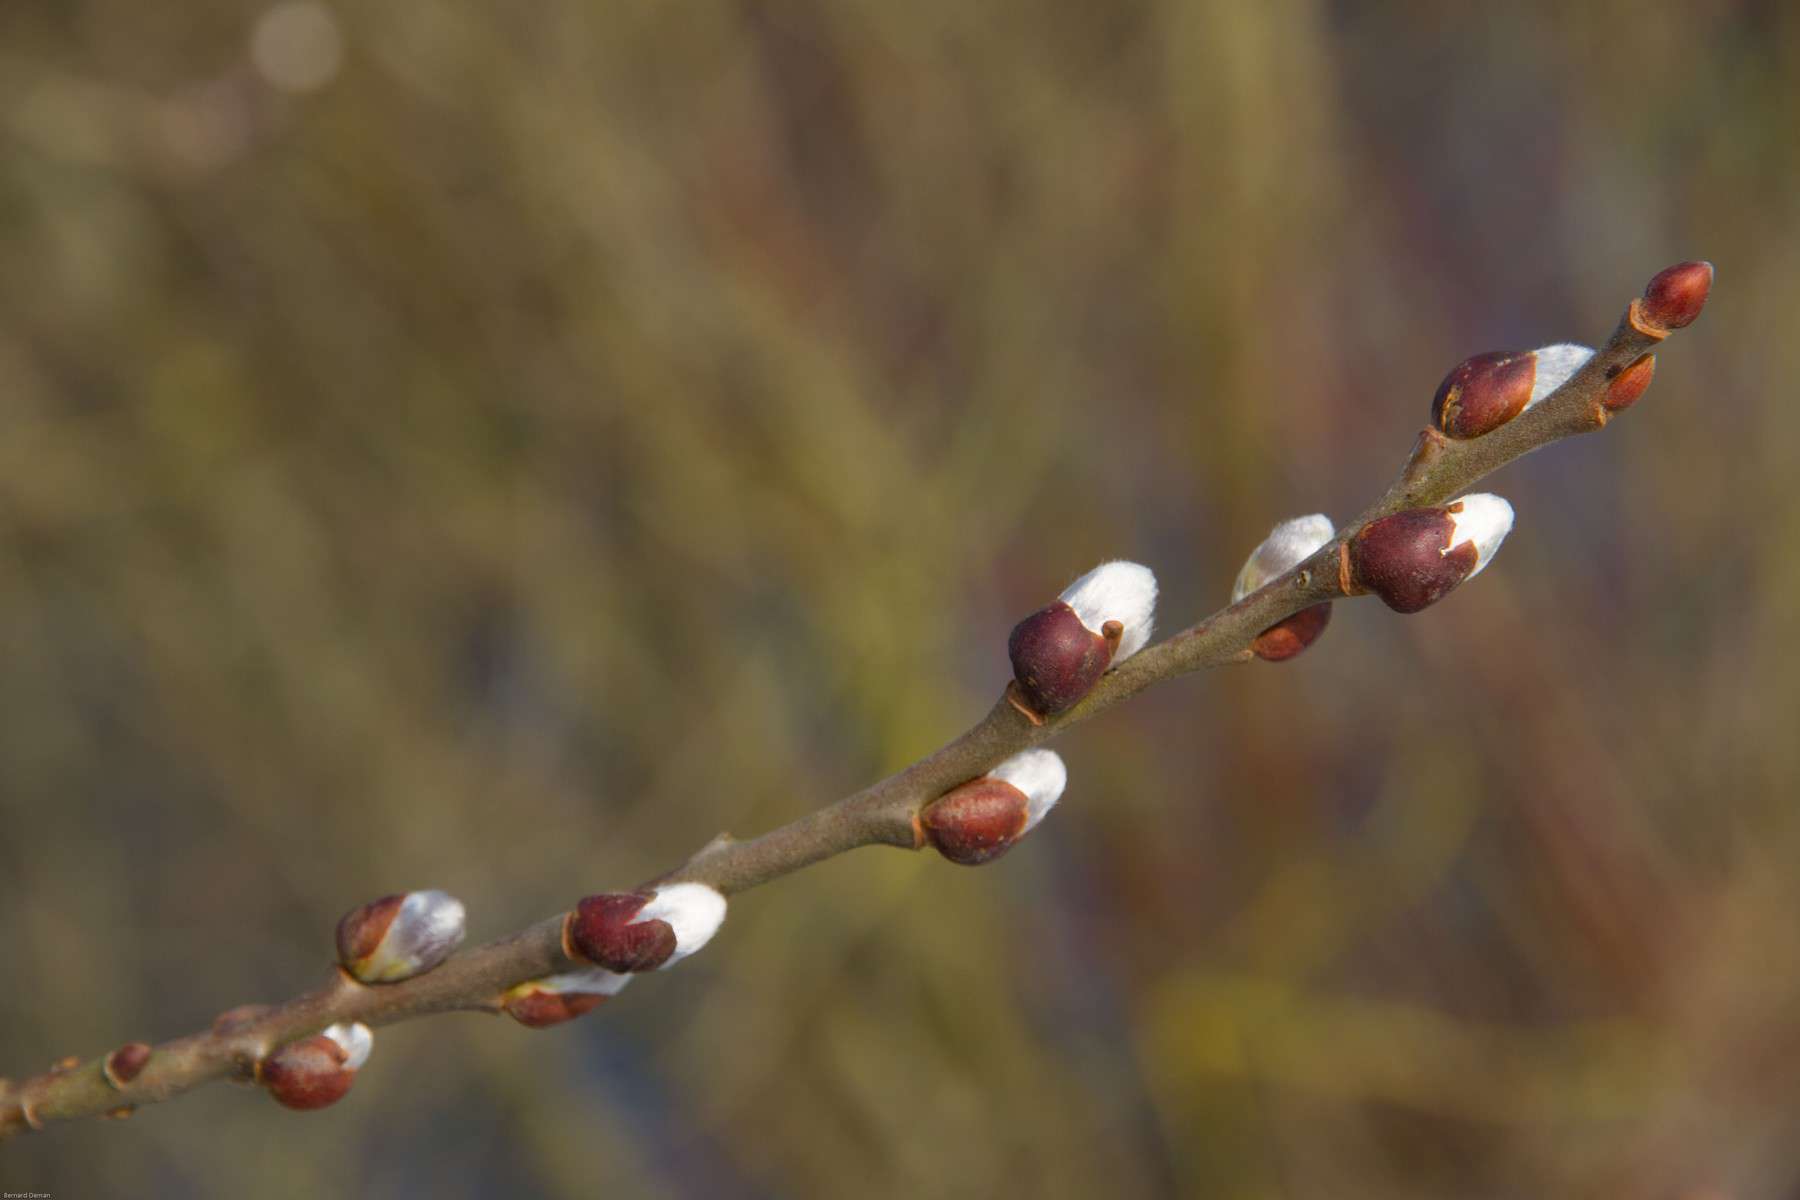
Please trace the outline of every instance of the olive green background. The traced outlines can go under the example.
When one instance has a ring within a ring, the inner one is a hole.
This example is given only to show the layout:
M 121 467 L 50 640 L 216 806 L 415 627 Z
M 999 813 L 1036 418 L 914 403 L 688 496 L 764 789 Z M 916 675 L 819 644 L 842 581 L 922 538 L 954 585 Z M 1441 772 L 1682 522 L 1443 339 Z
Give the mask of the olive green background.
M 576 1024 L 543 1033 L 463 1015 L 389 1028 L 346 1102 L 306 1116 L 221 1085 L 117 1123 L 69 1125 L 0 1148 L 0 1185 L 66 1196 L 648 1196 L 1788 1197 L 1800 1183 L 1800 827 L 1795 823 L 1800 251 L 1800 14 L 1785 4 L 1396 5 L 1121 2 L 340 3 L 341 67 L 312 91 L 285 91 L 251 53 L 257 5 L 22 0 L 0 11 L 0 1073 L 199 1028 L 226 1006 L 292 995 L 321 977 L 339 913 L 380 892 L 437 885 L 462 896 L 483 939 L 671 866 L 718 831 L 756 833 L 904 765 L 976 720 L 1004 683 L 1009 626 L 1104 557 L 1154 565 L 1166 630 L 1210 612 L 1270 523 L 1304 511 L 1349 516 L 1392 478 L 1446 369 L 1476 351 L 1601 338 L 1654 270 L 1692 256 L 1719 264 L 1714 302 L 1661 356 L 1651 392 L 1603 434 L 1543 450 L 1489 482 L 1518 508 L 1516 532 L 1479 581 L 1416 618 L 1348 602 L 1306 656 L 1176 681 L 1060 741 L 1072 778 L 1063 804 L 1022 849 L 978 872 L 882 848 L 857 852 L 738 899 L 712 948 Z

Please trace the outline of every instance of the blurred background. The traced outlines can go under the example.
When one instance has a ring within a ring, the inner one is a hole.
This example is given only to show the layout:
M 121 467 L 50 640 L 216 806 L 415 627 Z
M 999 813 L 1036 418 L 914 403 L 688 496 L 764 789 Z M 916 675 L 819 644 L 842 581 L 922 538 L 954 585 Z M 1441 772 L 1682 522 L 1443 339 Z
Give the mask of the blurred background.
M 578 1023 L 542 1033 L 471 1015 L 391 1027 L 346 1102 L 311 1116 L 217 1085 L 119 1124 L 65 1125 L 0 1150 L 0 1183 L 61 1196 L 649 1196 L 1793 1197 L 1800 1188 L 1800 828 L 1793 816 L 1800 510 L 1793 488 L 1800 290 L 1800 10 L 1776 3 L 1458 7 L 1280 3 L 503 3 L 20 1 L 0 10 L 0 1073 L 196 1030 L 229 1005 L 288 997 L 322 978 L 339 914 L 377 893 L 436 885 L 466 899 L 480 940 L 670 867 L 721 829 L 758 833 L 905 765 L 977 720 L 1001 689 L 1010 625 L 1104 557 L 1154 565 L 1168 631 L 1220 606 L 1244 556 L 1280 517 L 1357 512 L 1397 471 L 1444 371 L 1474 352 L 1603 337 L 1652 272 L 1690 256 L 1719 264 L 1714 302 L 1660 359 L 1654 388 L 1602 436 L 1558 444 L 1492 478 L 1520 518 L 1495 570 L 1420 617 L 1349 602 L 1305 657 L 1178 680 L 1063 738 L 1070 792 L 1028 845 L 986 870 L 871 848 L 743 896 L 712 950 Z

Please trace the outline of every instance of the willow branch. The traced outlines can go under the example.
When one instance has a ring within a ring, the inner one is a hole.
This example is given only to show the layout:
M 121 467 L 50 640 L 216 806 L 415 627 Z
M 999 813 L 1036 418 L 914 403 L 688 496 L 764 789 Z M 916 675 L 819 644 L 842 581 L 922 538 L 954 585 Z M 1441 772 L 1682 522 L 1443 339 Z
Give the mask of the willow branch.
M 929 803 L 1025 749 L 1042 744 L 1156 684 L 1206 668 L 1250 660 L 1257 635 L 1298 612 L 1360 592 L 1347 568 L 1351 538 L 1372 520 L 1452 500 L 1488 474 L 1541 446 L 1600 429 L 1649 382 L 1649 351 L 1697 314 L 1711 280 L 1710 266 L 1699 284 L 1694 263 L 1659 274 L 1643 298 L 1635 299 L 1603 346 L 1556 392 L 1484 435 L 1457 441 L 1434 428 L 1423 430 L 1398 476 L 1380 497 L 1313 555 L 1240 600 L 1127 659 L 1105 674 L 1078 705 L 1042 721 L 1028 717 L 1009 690 L 975 726 L 939 750 L 878 783 L 751 840 L 719 836 L 683 864 L 643 885 L 645 889 L 680 883 L 701 883 L 725 895 L 737 894 L 858 847 L 883 844 L 913 851 L 924 844 L 919 817 Z M 276 1006 L 231 1009 L 206 1030 L 149 1048 L 136 1044 L 86 1062 L 71 1058 L 20 1082 L 0 1080 L 0 1140 L 55 1122 L 103 1114 L 120 1116 L 222 1077 L 251 1082 L 260 1063 L 277 1048 L 342 1021 L 381 1026 L 432 1014 L 459 1011 L 498 1013 L 508 990 L 527 981 L 586 968 L 565 943 L 566 912 L 493 942 L 456 953 L 426 973 L 395 984 L 365 985 L 339 966 L 320 988 Z M 1666 279 L 1680 270 L 1688 273 L 1670 296 Z

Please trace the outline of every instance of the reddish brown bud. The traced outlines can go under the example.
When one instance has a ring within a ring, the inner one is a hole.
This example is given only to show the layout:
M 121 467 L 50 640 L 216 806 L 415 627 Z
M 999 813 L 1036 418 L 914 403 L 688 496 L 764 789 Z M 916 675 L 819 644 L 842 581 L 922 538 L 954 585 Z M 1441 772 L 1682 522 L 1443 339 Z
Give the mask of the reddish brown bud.
M 593 967 L 527 981 L 508 990 L 502 998 L 501 1008 L 526 1027 L 539 1028 L 554 1025 L 576 1018 L 595 1008 L 620 991 L 630 982 L 631 976 Z
M 619 993 L 633 977 L 615 974 L 597 967 L 587 970 L 523 982 L 500 998 L 500 1005 L 506 1014 L 528 1029 L 544 1029 L 549 1025 L 556 1025 L 593 1011 Z
M 592 895 L 581 900 L 568 919 L 565 936 L 572 954 L 618 974 L 654 969 L 669 960 L 677 948 L 676 934 L 668 922 L 659 919 L 633 920 L 650 901 L 650 896 L 628 893 Z
M 556 1025 L 579 1017 L 604 1003 L 609 997 L 603 995 L 575 993 L 563 994 L 541 991 L 531 991 L 521 995 L 508 995 L 502 1005 L 505 1012 L 521 1024 L 530 1028 L 542 1028 Z
M 1592 348 L 1571 343 L 1558 343 L 1519 353 L 1501 352 L 1479 355 L 1464 362 L 1447 375 L 1435 395 L 1432 412 L 1434 424 L 1451 438 L 1466 439 L 1488 434 L 1559 390 L 1594 357 Z
M 464 939 L 466 913 L 460 901 L 441 890 L 429 889 L 381 897 L 350 911 L 339 922 L 336 939 L 340 964 L 358 981 L 373 984 L 399 982 L 439 966 Z
M 1443 507 L 1408 510 L 1369 522 L 1348 544 L 1348 562 L 1352 587 L 1377 594 L 1391 609 L 1403 613 L 1417 612 L 1432 604 L 1485 567 L 1512 526 L 1512 507 L 1499 497 L 1475 493 Z
M 947 860 L 963 865 L 979 865 L 1000 857 L 1041 821 L 1059 799 L 1067 783 L 1067 768 L 1056 753 L 1043 749 L 1028 749 L 1007 759 L 984 776 L 959 786 L 935 801 L 920 814 L 919 825 L 927 839 Z
M 1140 564 L 1112 560 L 1093 569 L 1066 587 L 1055 603 L 1023 620 L 1011 633 L 1008 648 L 1018 686 L 1017 694 L 1008 696 L 1035 723 L 1074 706 L 1110 666 L 1123 661 L 1147 645 L 1152 629 L 1157 588 L 1154 573 Z
M 257 1065 L 257 1077 L 278 1103 L 295 1110 L 313 1110 L 328 1106 L 345 1096 L 354 1081 L 355 1071 L 347 1066 L 349 1055 L 345 1048 L 328 1036 L 320 1034 L 281 1047 Z
M 1056 715 L 1073 706 L 1092 688 L 1111 663 L 1114 644 L 1103 635 L 1087 628 L 1069 604 L 1059 601 L 1025 618 L 1011 631 L 1007 650 L 1022 694 L 1034 710 L 1044 716 Z
M 920 819 L 929 841 L 950 861 L 963 865 L 980 865 L 1003 855 L 1024 833 L 1030 812 L 1026 795 L 1013 785 L 985 776 L 958 787 L 925 809 Z
M 405 893 L 394 893 L 368 902 L 346 913 L 337 926 L 336 939 L 340 962 L 347 964 L 365 958 L 374 953 L 406 898 Z
M 1327 602 L 1309 607 L 1287 618 L 1259 634 L 1252 644 L 1253 652 L 1265 661 L 1278 662 L 1294 657 L 1311 645 L 1324 631 L 1330 620 L 1331 604 Z
M 1451 438 L 1466 439 L 1483 435 L 1516 417 L 1530 402 L 1536 370 L 1536 356 L 1530 353 L 1494 352 L 1473 356 L 1450 371 L 1439 385 L 1432 403 L 1432 422 Z
M 1359 588 L 1376 593 L 1393 610 L 1407 614 L 1422 610 L 1444 596 L 1467 576 L 1475 564 L 1473 546 L 1453 556 L 1446 553 L 1453 528 L 1447 514 L 1440 509 L 1415 509 L 1381 518 L 1366 525 L 1349 543 L 1352 577 Z
M 564 948 L 570 958 L 584 959 L 618 975 L 670 966 L 704 947 L 720 928 L 729 907 L 723 893 L 703 883 L 680 882 L 657 887 L 646 895 L 625 893 L 603 894 L 584 898 L 564 922 Z
M 134 1042 L 123 1045 L 111 1053 L 103 1065 L 103 1074 L 114 1087 L 122 1087 L 137 1078 L 150 1059 L 152 1051 L 149 1044 Z
M 1700 314 L 1708 297 L 1714 276 L 1713 264 L 1703 261 L 1688 261 L 1665 269 L 1652 278 L 1645 289 L 1641 311 L 1649 323 L 1664 330 L 1683 328 L 1693 322 Z
M 1607 410 L 1615 412 L 1625 410 L 1638 400 L 1651 383 L 1654 371 L 1655 360 L 1653 355 L 1644 355 L 1622 369 L 1610 382 L 1602 403 Z

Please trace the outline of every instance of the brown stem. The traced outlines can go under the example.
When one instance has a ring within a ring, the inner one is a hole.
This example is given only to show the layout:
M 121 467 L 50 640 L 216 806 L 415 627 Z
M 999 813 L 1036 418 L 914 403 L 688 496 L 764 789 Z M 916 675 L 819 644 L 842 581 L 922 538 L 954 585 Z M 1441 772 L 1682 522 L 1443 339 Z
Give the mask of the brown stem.
M 1489 473 L 1542 445 L 1603 427 L 1608 382 L 1668 335 L 1632 317 L 1641 306 L 1636 300 L 1604 346 L 1556 393 L 1490 433 L 1462 442 L 1426 429 L 1398 478 L 1385 493 L 1311 558 L 1257 591 L 1141 652 L 1105 675 L 1079 705 L 1036 723 L 1003 695 L 979 723 L 951 743 L 887 779 L 752 840 L 717 837 L 690 860 L 645 886 L 684 881 L 705 883 L 727 894 L 741 892 L 860 846 L 882 844 L 912 849 L 920 845 L 918 815 L 927 803 L 1026 748 L 1045 742 L 1159 682 L 1250 657 L 1252 642 L 1260 632 L 1305 608 L 1347 595 L 1339 570 L 1341 548 L 1365 523 L 1401 510 L 1446 502 Z M 503 992 L 517 983 L 577 968 L 562 944 L 563 913 L 504 938 L 461 952 L 427 974 L 396 984 L 368 987 L 338 971 L 319 989 L 269 1009 L 154 1047 L 140 1074 L 121 1085 L 106 1077 L 104 1056 L 14 1082 L 0 1080 L 0 1140 L 57 1121 L 110 1113 L 161 1101 L 216 1078 L 250 1079 L 255 1063 L 276 1047 L 344 1020 L 378 1026 L 449 1011 L 496 1012 Z

